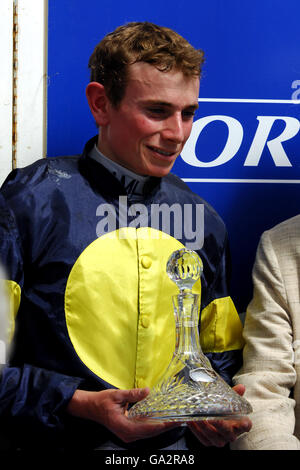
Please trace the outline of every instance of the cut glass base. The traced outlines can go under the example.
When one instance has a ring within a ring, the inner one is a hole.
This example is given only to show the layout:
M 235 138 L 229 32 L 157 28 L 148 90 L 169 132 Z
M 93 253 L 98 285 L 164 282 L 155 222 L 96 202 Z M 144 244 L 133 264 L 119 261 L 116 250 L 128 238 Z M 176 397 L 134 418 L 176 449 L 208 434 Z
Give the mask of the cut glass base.
M 195 381 L 191 379 L 192 372 L 195 372 L 195 368 L 193 371 L 189 370 L 181 371 L 182 378 L 175 377 L 156 386 L 145 399 L 135 404 L 129 411 L 129 417 L 137 419 L 151 419 L 157 421 L 185 421 L 183 422 L 213 419 L 239 419 L 253 411 L 247 400 L 240 396 L 213 370 L 202 369 L 203 373 L 199 380 Z M 203 380 L 205 374 L 209 373 L 210 380 Z

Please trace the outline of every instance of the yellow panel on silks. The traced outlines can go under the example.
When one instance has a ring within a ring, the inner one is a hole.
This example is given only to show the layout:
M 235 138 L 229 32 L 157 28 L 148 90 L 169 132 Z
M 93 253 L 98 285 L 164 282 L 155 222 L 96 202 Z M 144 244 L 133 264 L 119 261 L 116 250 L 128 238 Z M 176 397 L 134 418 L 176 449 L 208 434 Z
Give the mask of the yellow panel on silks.
M 85 249 L 76 261 L 68 278 L 65 295 L 65 308 L 67 327 L 72 344 L 83 363 L 98 376 L 109 383 L 121 389 L 154 385 L 169 363 L 175 347 L 175 324 L 171 296 L 178 294 L 178 290 L 166 273 L 166 263 L 171 253 L 183 247 L 176 239 L 162 232 L 148 227 L 140 228 L 126 227 L 98 238 Z M 201 285 L 198 280 L 193 289 L 195 293 L 201 293 Z
M 15 327 L 15 318 L 16 318 L 20 303 L 21 299 L 21 289 L 19 285 L 15 282 L 11 280 L 6 280 L 5 283 L 8 295 L 9 303 L 9 314 L 8 337 L 9 341 L 11 341 L 14 333 Z
M 217 353 L 226 351 L 243 349 L 244 343 L 242 333 L 243 327 L 231 297 L 228 296 L 215 299 L 201 311 L 201 320 L 200 341 L 202 349 L 204 353 L 213 352 Z

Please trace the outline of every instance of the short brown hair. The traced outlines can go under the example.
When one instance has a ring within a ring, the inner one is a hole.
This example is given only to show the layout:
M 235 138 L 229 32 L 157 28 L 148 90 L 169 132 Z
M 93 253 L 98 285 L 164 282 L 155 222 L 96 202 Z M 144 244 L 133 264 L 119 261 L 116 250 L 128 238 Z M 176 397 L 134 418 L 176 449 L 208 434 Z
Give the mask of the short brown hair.
M 185 39 L 173 30 L 147 22 L 131 22 L 118 28 L 104 37 L 102 41 L 97 45 L 89 61 L 89 67 L 91 70 L 91 81 L 95 81 L 101 83 L 105 88 L 108 98 L 115 107 L 120 103 L 125 93 L 127 78 L 127 66 L 134 63 L 142 61 L 153 65 L 163 72 L 166 72 L 174 68 L 180 70 L 184 75 L 200 77 L 201 73 L 201 68 L 204 61 L 204 55 L 202 50 L 197 50 Z

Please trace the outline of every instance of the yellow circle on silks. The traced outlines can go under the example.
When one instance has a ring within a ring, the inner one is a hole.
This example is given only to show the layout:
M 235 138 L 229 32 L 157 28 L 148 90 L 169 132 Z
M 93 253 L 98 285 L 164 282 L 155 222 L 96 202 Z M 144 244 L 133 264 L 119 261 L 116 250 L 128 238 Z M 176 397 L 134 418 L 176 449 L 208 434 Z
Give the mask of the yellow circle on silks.
M 79 358 L 91 371 L 105 381 L 118 388 L 125 389 L 141 386 L 153 386 L 169 364 L 175 348 L 175 323 L 171 296 L 179 294 L 178 288 L 169 278 L 166 272 L 166 262 L 173 251 L 183 248 L 182 244 L 174 238 L 160 231 L 147 227 L 142 228 L 126 227 L 98 238 L 84 250 L 74 264 L 68 279 L 65 294 L 65 308 L 66 322 L 70 339 Z M 192 289 L 196 293 L 202 292 L 199 280 Z

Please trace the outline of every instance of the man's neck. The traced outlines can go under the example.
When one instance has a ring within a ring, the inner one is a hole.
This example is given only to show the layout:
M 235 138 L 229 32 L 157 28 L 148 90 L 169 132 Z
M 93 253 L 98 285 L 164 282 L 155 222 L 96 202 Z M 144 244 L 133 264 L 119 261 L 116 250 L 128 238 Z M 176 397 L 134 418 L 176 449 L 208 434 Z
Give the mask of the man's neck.
M 89 156 L 93 159 L 97 161 L 105 167 L 125 188 L 127 193 L 134 198 L 138 199 L 142 197 L 144 188 L 146 184 L 150 177 L 146 176 L 139 175 L 113 161 L 101 153 L 96 144 L 91 150 Z

